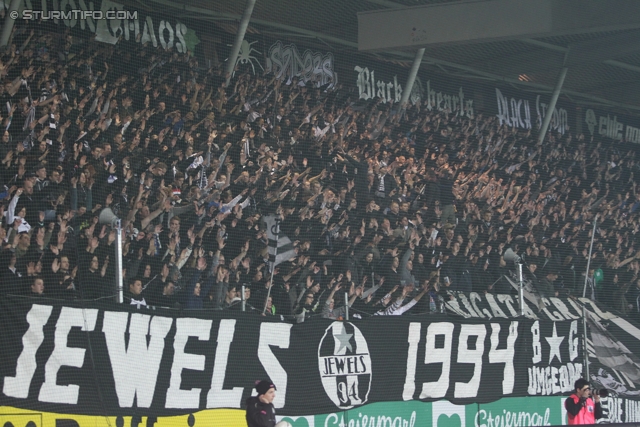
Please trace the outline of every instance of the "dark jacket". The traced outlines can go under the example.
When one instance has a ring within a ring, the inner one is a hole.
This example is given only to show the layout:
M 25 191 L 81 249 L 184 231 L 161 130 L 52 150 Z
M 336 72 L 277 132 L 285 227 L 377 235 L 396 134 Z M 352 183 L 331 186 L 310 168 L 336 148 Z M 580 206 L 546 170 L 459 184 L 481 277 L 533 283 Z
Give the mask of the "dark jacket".
M 248 398 L 246 402 L 246 419 L 248 427 L 274 427 L 276 423 L 275 410 L 273 404 L 266 404 L 260 401 L 257 396 Z
M 368 202 L 366 197 L 367 193 L 368 181 L 367 182 L 368 170 L 369 167 L 366 161 L 361 162 L 346 154 L 345 157 L 348 161 L 357 171 L 354 178 L 355 190 L 358 198 L 357 202 L 359 207 L 364 207 Z

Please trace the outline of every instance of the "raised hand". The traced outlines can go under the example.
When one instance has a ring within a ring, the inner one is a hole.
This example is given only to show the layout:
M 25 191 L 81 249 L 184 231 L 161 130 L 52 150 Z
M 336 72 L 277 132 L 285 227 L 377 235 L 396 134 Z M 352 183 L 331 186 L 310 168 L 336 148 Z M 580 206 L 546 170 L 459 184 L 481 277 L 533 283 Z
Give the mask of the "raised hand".
M 105 238 L 107 233 L 107 228 L 104 224 L 99 235 L 99 239 L 101 239 L 101 240 Z
M 223 237 L 224 236 L 218 236 L 216 240 L 218 245 L 218 249 L 221 250 L 226 246 L 225 241 Z
M 65 242 L 66 242 L 67 238 L 66 232 L 64 232 L 60 231 L 58 234 L 58 248 L 61 249 Z
M 92 251 L 96 249 L 99 245 L 99 239 L 95 237 L 94 237 L 90 240 L 89 244 L 90 248 Z
M 58 258 L 55 258 L 53 262 L 52 263 L 51 268 L 53 272 L 53 273 L 57 273 L 59 271 L 60 267 L 60 263 Z

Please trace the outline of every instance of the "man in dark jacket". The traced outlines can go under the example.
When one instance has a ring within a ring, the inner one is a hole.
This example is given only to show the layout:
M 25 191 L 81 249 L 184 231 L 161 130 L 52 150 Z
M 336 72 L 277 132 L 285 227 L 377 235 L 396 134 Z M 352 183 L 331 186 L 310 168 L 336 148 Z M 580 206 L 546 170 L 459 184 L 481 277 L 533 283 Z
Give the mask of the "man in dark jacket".
M 258 395 L 247 399 L 246 404 L 246 419 L 248 427 L 274 427 L 276 424 L 275 409 L 273 403 L 275 396 L 276 387 L 271 381 L 267 380 L 257 381 L 255 387 Z
M 537 283 L 537 289 L 539 293 L 543 296 L 548 298 L 553 297 L 557 297 L 560 292 L 555 289 L 555 285 L 554 283 L 558 277 L 557 271 L 550 270 L 544 278 L 540 279 Z
M 388 168 L 384 166 L 380 168 L 377 178 L 375 180 L 375 195 L 378 202 L 381 206 L 386 206 L 388 202 L 388 198 L 392 197 L 395 193 L 397 189 L 397 184 L 393 176 L 388 173 Z

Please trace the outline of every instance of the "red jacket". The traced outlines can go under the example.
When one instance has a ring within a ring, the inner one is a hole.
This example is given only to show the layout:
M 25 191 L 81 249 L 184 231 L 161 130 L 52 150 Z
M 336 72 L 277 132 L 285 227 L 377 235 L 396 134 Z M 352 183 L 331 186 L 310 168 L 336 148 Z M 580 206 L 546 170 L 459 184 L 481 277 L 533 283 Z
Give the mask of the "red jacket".
M 602 410 L 600 402 L 594 403 L 593 399 L 589 398 L 585 400 L 581 401 L 579 397 L 574 393 L 565 400 L 565 408 L 567 411 L 569 425 L 574 425 L 595 424 L 596 419 L 602 418 Z

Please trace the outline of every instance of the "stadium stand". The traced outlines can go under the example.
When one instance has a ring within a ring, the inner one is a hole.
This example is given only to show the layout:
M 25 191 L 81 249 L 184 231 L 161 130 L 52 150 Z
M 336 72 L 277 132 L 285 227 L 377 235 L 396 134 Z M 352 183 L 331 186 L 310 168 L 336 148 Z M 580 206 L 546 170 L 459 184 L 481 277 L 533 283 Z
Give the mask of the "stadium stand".
M 638 316 L 639 263 L 637 241 L 639 196 L 634 178 L 639 169 L 634 150 L 577 135 L 550 133 L 544 144 L 536 144 L 536 133 L 499 125 L 497 118 L 479 113 L 470 118 L 413 104 L 400 111 L 391 103 L 354 104 L 341 84 L 319 86 L 293 78 L 285 82 L 268 73 L 235 72 L 227 86 L 222 67 L 202 67 L 196 58 L 144 44 L 108 45 L 67 35 L 58 39 L 32 31 L 16 34 L 8 53 L 2 56 L 4 133 L 0 147 L 2 185 L 2 293 L 37 295 L 68 299 L 100 299 L 114 296 L 116 231 L 97 221 L 106 207 L 123 220 L 125 295 L 130 303 L 171 307 L 224 309 L 240 307 L 242 285 L 251 290 L 248 305 L 261 313 L 269 293 L 269 313 L 302 320 L 312 315 L 339 316 L 336 290 L 367 297 L 352 300 L 354 314 L 424 313 L 434 311 L 455 292 L 512 293 L 513 288 L 499 279 L 513 268 L 501 257 L 509 247 L 523 256 L 526 274 L 542 296 L 582 295 L 593 218 L 600 218 L 587 284 L 588 296 L 620 311 Z M 278 262 L 271 282 L 268 251 L 270 232 L 263 219 L 281 220 Z M 135 73 L 124 63 L 136 61 Z
M 376 34 L 375 13 L 424 13 L 407 0 L 357 0 L 331 3 L 339 9 L 308 23 L 310 36 L 326 25 L 328 41 L 353 49 L 326 53 L 311 50 L 326 40 L 291 40 L 256 28 L 292 29 L 280 7 L 287 2 L 258 2 L 257 27 L 246 26 L 244 2 L 211 2 L 199 11 L 216 23 L 210 35 L 195 25 L 206 46 L 194 47 L 197 38 L 191 22 L 197 1 L 184 4 L 181 10 L 168 0 L 126 1 L 127 10 L 154 3 L 138 19 L 71 23 L 71 18 L 18 20 L 0 33 L 0 420 L 6 426 L 148 425 L 245 425 L 243 411 L 256 379 L 269 378 L 277 388 L 277 419 L 291 425 L 458 425 L 494 427 L 561 424 L 561 396 L 582 376 L 612 395 L 602 397 L 608 422 L 640 422 L 640 128 L 632 95 L 617 93 L 620 103 L 610 116 L 599 93 L 577 97 L 569 113 L 540 89 L 553 79 L 535 74 L 540 58 L 514 47 L 518 43 L 565 55 L 556 99 L 568 68 L 595 58 L 619 71 L 608 78 L 626 83 L 623 73 L 637 73 L 640 67 L 615 60 L 626 52 L 624 40 L 638 30 L 595 26 L 566 47 L 549 43 L 551 36 L 493 44 L 491 31 L 486 39 L 458 47 L 457 31 L 443 31 L 442 58 L 490 56 L 491 69 L 513 64 L 490 49 L 512 49 L 527 73 L 516 75 L 529 88 L 539 89 L 535 106 L 498 78 L 489 84 L 446 73 L 471 67 L 417 55 L 414 65 L 443 68 L 421 84 L 417 66 L 408 72 L 413 54 L 378 52 L 393 37 L 371 37 L 369 48 L 355 52 L 355 13 L 376 10 L 363 28 Z M 590 51 L 590 35 L 608 40 L 608 46 Z M 412 44 L 427 40 L 427 30 L 411 29 Z M 73 2 L 42 1 L 51 9 L 71 8 Z M 2 2 L 0 18 L 15 8 L 18 0 Z M 309 17 L 322 5 L 312 1 L 300 14 Z M 576 14 L 575 25 L 604 14 Z M 496 2 L 460 2 L 482 7 Z M 624 19 L 625 8 L 616 9 L 616 19 Z M 101 0 L 100 7 L 109 8 L 117 3 Z

